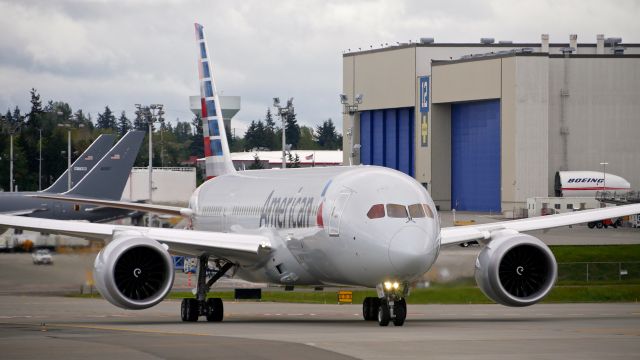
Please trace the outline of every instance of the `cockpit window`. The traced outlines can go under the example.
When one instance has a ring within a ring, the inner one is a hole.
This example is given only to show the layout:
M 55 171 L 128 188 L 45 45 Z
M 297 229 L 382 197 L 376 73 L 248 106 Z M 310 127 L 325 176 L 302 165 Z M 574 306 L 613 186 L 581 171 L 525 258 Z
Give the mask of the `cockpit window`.
M 423 207 L 427 217 L 432 218 L 434 218 L 434 214 L 430 207 L 426 204 L 422 204 Z
M 412 218 L 424 218 L 425 216 L 425 212 L 422 204 L 414 204 L 408 206 L 408 210 L 411 217 Z
M 369 210 L 367 214 L 367 217 L 371 219 L 382 218 L 385 216 L 385 212 L 384 205 L 382 204 L 377 204 L 372 206 Z
M 394 204 L 387 204 L 386 207 L 387 213 L 389 217 L 394 218 L 406 218 L 408 217 L 406 207 L 402 205 Z

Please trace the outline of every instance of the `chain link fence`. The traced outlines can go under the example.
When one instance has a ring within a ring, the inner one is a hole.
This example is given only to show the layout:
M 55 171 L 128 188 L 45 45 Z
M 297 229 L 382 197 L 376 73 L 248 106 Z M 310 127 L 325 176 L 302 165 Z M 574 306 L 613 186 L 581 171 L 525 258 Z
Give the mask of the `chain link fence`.
M 591 282 L 602 281 L 640 281 L 640 261 L 636 262 L 586 262 L 558 263 L 558 281 L 562 282 L 581 281 Z

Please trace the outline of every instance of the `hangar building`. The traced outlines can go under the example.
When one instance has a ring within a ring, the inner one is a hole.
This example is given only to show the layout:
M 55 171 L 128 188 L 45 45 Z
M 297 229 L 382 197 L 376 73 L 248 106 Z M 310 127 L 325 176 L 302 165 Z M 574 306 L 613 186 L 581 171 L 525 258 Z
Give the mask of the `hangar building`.
M 543 34 L 540 43 L 515 43 L 482 39 L 480 43 L 436 43 L 430 38 L 423 38 L 420 42 L 343 54 L 343 91 L 350 105 L 359 93 L 363 99 L 353 117 L 345 113 L 343 125 L 344 141 L 344 162 L 372 164 L 395 168 L 412 176 L 427 187 L 437 205 L 442 209 L 511 213 L 526 210 L 526 199 L 535 196 L 554 196 L 554 174 L 560 170 L 583 170 L 604 171 L 601 163 L 607 162 L 606 171 L 626 178 L 634 188 L 640 188 L 640 44 L 623 44 L 619 38 L 606 38 L 598 34 L 596 43 L 577 43 L 577 35 L 571 35 L 568 43 L 549 43 L 549 35 Z

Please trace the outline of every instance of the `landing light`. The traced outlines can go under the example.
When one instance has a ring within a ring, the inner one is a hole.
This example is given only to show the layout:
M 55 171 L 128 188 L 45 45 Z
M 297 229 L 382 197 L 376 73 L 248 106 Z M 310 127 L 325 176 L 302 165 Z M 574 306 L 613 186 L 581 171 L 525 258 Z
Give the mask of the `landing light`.
M 387 281 L 387 282 L 384 283 L 384 285 L 387 290 L 391 290 L 393 285 L 392 283 Z
M 398 289 L 399 287 L 399 283 L 397 282 L 395 282 L 391 285 L 393 285 L 393 289 Z

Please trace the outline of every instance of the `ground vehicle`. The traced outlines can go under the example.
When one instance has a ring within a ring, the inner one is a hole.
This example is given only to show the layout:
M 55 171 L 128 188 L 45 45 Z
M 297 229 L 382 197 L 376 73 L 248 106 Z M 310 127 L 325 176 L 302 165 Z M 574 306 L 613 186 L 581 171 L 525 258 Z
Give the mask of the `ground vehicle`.
M 33 263 L 37 265 L 44 264 L 52 265 L 53 261 L 52 256 L 49 250 L 45 249 L 39 249 L 32 253 L 32 257 Z
M 592 229 L 596 227 L 599 229 L 604 228 L 602 227 L 607 228 L 611 226 L 615 228 L 623 226 L 622 225 L 622 219 L 620 218 L 616 218 L 612 219 L 606 219 L 599 221 L 589 222 L 588 225 L 589 228 Z

